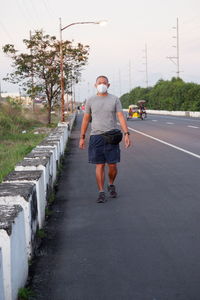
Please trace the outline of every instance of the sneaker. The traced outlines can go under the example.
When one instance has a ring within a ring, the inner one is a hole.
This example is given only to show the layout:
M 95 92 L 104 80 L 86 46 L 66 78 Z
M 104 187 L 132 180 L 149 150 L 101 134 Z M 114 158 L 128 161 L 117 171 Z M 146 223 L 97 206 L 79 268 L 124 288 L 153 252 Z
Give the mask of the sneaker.
M 105 192 L 99 192 L 99 197 L 98 195 L 97 203 L 105 203 L 106 201 L 106 197 Z
M 109 195 L 111 198 L 116 198 L 117 197 L 117 193 L 115 189 L 115 185 L 108 185 L 108 189 Z

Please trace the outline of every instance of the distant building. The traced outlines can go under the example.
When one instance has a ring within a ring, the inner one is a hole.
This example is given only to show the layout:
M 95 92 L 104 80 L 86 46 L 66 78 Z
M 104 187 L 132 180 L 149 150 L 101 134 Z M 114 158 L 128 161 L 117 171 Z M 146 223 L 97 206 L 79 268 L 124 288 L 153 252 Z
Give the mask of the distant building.
M 28 106 L 32 105 L 32 99 L 30 97 L 23 95 L 23 96 L 18 93 L 14 93 L 10 92 L 12 93 L 1 93 L 1 98 L 4 99 L 8 97 L 10 97 L 15 101 L 22 104 L 24 106 Z
M 20 97 L 20 94 L 19 93 L 15 93 L 11 92 L 10 93 L 6 92 L 7 93 L 1 93 L 1 97 L 4 98 L 10 97 L 15 98 Z

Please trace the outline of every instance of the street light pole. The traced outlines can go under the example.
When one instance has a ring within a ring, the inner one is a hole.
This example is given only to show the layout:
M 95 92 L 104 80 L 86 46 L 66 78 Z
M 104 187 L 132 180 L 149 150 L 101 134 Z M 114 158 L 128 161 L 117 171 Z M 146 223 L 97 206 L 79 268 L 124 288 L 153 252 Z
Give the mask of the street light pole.
M 108 22 L 104 20 L 103 21 L 91 22 L 78 22 L 72 23 L 62 28 L 62 25 L 61 18 L 59 18 L 60 22 L 59 30 L 60 34 L 60 77 L 61 95 L 61 122 L 63 122 L 65 121 L 64 110 L 64 74 L 63 57 L 63 52 L 62 35 L 62 31 L 71 26 L 76 25 L 89 24 L 104 25 Z M 68 110 L 68 107 L 67 108 Z
M 60 20 L 60 77 L 61 93 L 61 122 L 64 122 L 65 121 L 64 114 L 64 83 L 63 66 L 63 55 L 62 38 L 62 28 L 61 17 Z

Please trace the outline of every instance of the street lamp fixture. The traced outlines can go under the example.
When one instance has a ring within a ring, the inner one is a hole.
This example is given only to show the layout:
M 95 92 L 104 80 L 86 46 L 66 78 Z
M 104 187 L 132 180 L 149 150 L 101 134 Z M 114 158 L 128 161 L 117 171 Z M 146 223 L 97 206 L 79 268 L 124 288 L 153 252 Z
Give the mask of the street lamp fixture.
M 60 19 L 60 29 L 59 27 L 60 33 L 60 76 L 61 94 L 61 122 L 63 122 L 65 121 L 64 108 L 64 72 L 63 59 L 63 55 L 62 38 L 62 31 L 74 25 L 91 24 L 97 25 L 104 26 L 108 23 L 107 22 L 106 20 L 102 20 L 93 22 L 78 22 L 72 23 L 64 27 L 62 27 L 61 18 Z M 68 111 L 68 106 L 67 109 Z

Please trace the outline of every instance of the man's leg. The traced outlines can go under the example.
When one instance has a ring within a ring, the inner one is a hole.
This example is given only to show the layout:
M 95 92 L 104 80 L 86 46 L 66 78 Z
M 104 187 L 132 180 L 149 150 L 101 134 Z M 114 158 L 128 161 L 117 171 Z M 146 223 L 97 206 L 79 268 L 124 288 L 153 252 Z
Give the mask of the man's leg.
M 104 190 L 104 186 L 105 172 L 104 173 L 105 164 L 96 164 L 96 179 L 99 191 L 99 195 L 97 199 L 97 203 L 104 203 L 106 202 L 106 198 Z
M 115 191 L 114 181 L 117 175 L 117 164 L 108 164 L 109 170 L 108 174 L 109 180 L 108 190 L 111 198 L 116 198 L 117 196 L 116 189 Z
M 110 186 L 111 184 L 112 186 L 117 175 L 117 164 L 108 164 L 109 169 L 108 173 L 109 181 Z
M 104 190 L 104 186 L 105 172 L 104 173 L 105 164 L 96 164 L 96 179 L 99 191 L 103 191 Z

